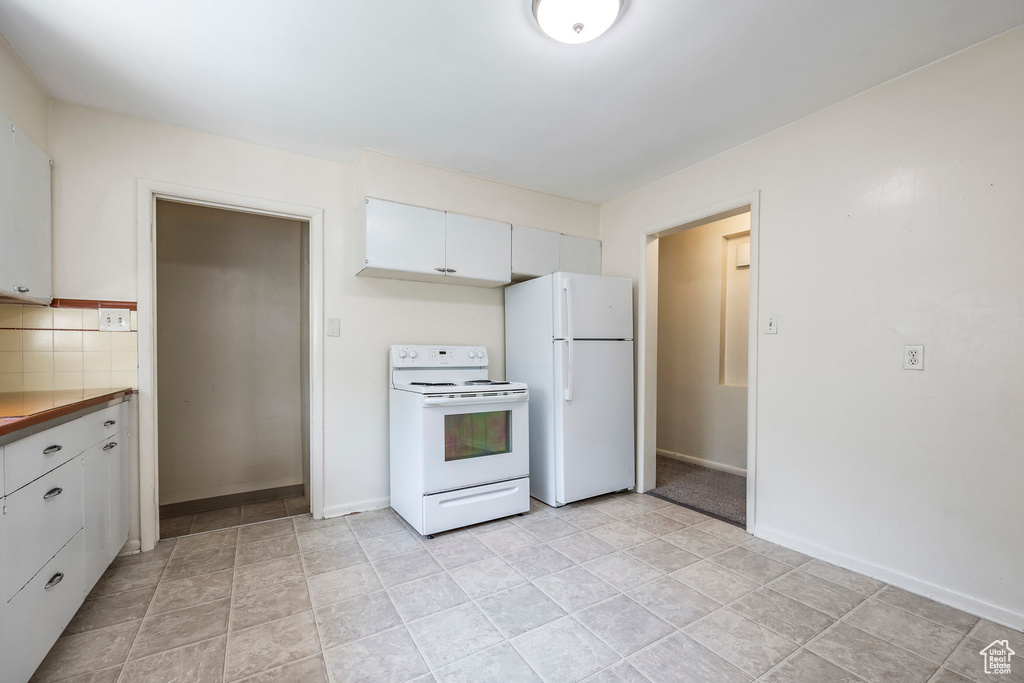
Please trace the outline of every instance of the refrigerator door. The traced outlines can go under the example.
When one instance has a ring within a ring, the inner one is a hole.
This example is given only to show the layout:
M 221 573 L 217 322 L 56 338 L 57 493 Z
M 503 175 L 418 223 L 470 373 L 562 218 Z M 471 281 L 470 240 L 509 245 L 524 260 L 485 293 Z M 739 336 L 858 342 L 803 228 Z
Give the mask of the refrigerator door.
M 554 322 L 554 338 L 561 339 L 572 337 L 576 339 L 633 339 L 632 293 L 632 281 L 626 278 L 617 278 L 593 275 L 560 272 L 553 274 Z
M 555 341 L 553 347 L 555 362 L 555 450 L 556 500 L 559 505 L 634 486 L 634 442 L 633 343 L 629 341 L 574 341 L 570 363 L 570 341 Z

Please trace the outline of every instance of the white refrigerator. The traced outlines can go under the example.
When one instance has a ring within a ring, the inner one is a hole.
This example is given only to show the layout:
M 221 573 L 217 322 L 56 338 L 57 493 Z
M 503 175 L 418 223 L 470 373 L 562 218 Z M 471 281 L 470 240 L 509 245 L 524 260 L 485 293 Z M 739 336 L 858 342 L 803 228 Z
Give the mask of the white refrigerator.
M 530 393 L 530 495 L 554 507 L 635 486 L 632 282 L 628 279 L 559 272 L 505 288 L 506 379 L 527 383 Z

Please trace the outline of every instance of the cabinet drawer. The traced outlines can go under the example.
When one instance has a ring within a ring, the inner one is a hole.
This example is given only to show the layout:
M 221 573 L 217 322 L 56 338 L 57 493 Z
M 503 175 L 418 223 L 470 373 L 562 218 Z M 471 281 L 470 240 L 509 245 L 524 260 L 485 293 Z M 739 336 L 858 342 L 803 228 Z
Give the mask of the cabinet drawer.
M 81 458 L 75 458 L 7 497 L 4 521 L 6 527 L 7 545 L 5 556 L 7 569 L 7 583 L 5 599 L 13 597 L 61 547 L 83 527 L 82 473 Z
M 61 465 L 97 443 L 112 437 L 128 427 L 130 408 L 128 401 L 90 413 L 74 420 L 30 436 L 4 447 L 4 464 L 5 476 L 1 478 L 4 482 L 4 492 L 9 494 L 41 475 Z
M 41 475 L 65 463 L 79 454 L 91 445 L 90 427 L 93 427 L 94 443 L 103 438 L 93 425 L 78 419 L 32 435 L 4 447 L 5 492 L 9 495 Z
M 90 422 L 89 431 L 90 435 L 95 434 L 95 439 L 84 446 L 87 448 L 101 441 L 108 440 L 128 428 L 128 400 L 121 403 L 90 414 L 79 419 Z
M 7 629 L 4 639 L 7 645 L 8 665 L 5 670 L 4 681 L 27 681 L 70 621 L 81 604 L 85 588 L 81 571 L 83 547 L 82 536 L 80 532 L 58 552 L 7 605 Z
M 519 479 L 457 490 L 423 497 L 423 534 L 427 535 L 462 527 L 528 511 L 530 507 L 529 488 L 529 477 Z

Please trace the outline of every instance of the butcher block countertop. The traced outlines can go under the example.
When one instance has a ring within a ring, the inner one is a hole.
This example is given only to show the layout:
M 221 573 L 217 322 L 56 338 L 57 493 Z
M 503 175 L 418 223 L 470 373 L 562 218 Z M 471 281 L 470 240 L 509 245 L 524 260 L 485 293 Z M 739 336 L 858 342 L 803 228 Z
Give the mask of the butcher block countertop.
M 134 390 L 130 388 L 16 392 L 0 393 L 0 438 L 26 428 L 37 425 L 132 394 Z

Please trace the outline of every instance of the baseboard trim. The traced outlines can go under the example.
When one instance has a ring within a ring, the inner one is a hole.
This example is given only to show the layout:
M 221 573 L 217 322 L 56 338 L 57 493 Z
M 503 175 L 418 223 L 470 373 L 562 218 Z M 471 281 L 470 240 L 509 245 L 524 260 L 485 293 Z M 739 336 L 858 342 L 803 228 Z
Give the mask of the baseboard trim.
M 947 605 L 1017 630 L 1024 630 L 1024 613 L 1008 609 L 904 573 L 863 560 L 815 543 L 764 524 L 755 524 L 753 535 L 782 546 L 859 573 Z
M 382 497 L 380 498 L 370 499 L 353 503 L 325 507 L 323 511 L 324 518 L 329 518 L 341 516 L 353 513 L 385 508 L 390 505 L 390 497 Z
M 656 449 L 657 455 L 661 455 L 666 457 L 691 464 L 746 477 L 747 473 L 746 469 L 696 457 L 677 453 L 661 449 Z

